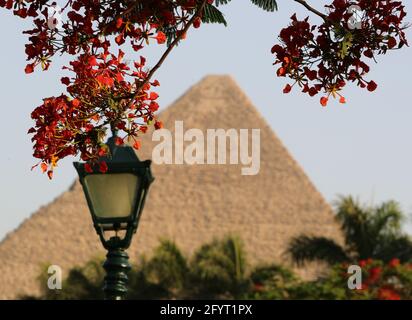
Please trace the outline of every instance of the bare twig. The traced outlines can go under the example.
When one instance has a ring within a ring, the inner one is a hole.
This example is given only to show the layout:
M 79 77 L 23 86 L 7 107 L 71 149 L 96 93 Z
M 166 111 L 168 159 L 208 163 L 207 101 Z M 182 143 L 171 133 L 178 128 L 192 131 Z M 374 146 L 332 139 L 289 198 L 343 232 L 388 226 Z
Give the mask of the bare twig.
M 299 3 L 305 7 L 308 10 L 313 13 L 317 15 L 326 21 L 329 21 L 329 18 L 327 16 L 311 6 L 304 0 L 293 0 L 298 3 Z

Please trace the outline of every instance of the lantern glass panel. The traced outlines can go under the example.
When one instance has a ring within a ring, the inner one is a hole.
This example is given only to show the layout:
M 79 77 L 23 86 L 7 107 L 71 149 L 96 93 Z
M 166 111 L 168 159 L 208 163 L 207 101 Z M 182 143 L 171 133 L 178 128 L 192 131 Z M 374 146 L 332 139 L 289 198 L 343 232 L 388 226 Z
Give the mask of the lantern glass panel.
M 135 175 L 130 173 L 122 173 L 112 174 L 108 173 L 106 174 L 97 174 L 87 175 L 84 179 L 84 185 L 88 192 L 90 200 L 94 210 L 94 214 L 99 218 L 122 218 L 130 216 L 134 207 L 140 182 L 139 178 Z

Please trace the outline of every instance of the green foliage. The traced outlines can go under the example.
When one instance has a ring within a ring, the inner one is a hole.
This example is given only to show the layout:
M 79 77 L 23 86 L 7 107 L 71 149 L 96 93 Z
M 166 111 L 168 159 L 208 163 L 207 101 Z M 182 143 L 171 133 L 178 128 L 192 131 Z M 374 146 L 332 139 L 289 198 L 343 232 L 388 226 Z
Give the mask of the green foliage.
M 222 24 L 227 27 L 227 22 L 223 14 L 217 7 L 228 4 L 232 0 L 215 0 L 213 4 L 206 3 L 203 11 L 201 19 L 203 23 L 213 23 Z M 275 0 L 251 0 L 251 2 L 266 11 L 272 12 L 279 9 Z M 164 26 L 162 30 L 165 34 L 167 39 L 167 45 L 169 46 L 175 39 L 177 30 L 176 26 Z
M 67 277 L 62 284 L 62 290 L 50 290 L 47 285 L 49 275 L 47 271 L 47 267 L 44 267 L 42 272 L 38 278 L 42 294 L 40 299 L 51 300 L 58 300 L 77 299 L 81 300 L 96 299 L 103 299 L 102 284 L 105 272 L 102 267 L 103 260 L 100 258 L 95 258 L 90 261 L 81 267 L 76 267 L 70 270 Z M 23 297 L 23 299 L 36 299 L 36 297 Z
M 394 259 L 388 264 L 378 260 L 369 259 L 358 262 L 362 267 L 362 289 L 354 290 L 349 289 L 347 284 L 349 275 L 347 273 L 348 264 L 337 264 L 332 267 L 327 277 L 322 278 L 311 282 L 302 282 L 294 286 L 289 289 L 290 298 L 295 299 L 307 299 L 348 300 L 396 300 L 403 299 L 408 300 L 412 299 L 412 264 L 401 264 L 398 260 Z
M 263 9 L 264 10 L 272 12 L 273 11 L 278 10 L 278 5 L 276 1 L 277 0 L 251 0 L 253 4 L 257 5 L 258 7 Z M 227 4 L 232 0 L 215 0 L 215 2 L 216 6 L 220 6 L 226 4 Z
M 211 4 L 206 3 L 204 10 L 202 18 L 202 22 L 207 23 L 218 23 L 223 24 L 227 27 L 227 23 L 222 12 L 214 6 Z
M 276 10 L 278 10 L 278 8 L 276 0 L 251 0 L 252 2 L 253 3 L 259 7 L 267 11 L 272 12 Z
M 252 287 L 251 288 L 245 297 L 249 299 L 266 299 L 270 300 L 279 299 L 287 299 L 291 296 L 289 292 L 297 282 L 297 279 L 291 271 L 283 267 L 276 265 L 263 265 L 255 268 L 250 275 L 250 279 L 252 283 Z
M 221 241 L 216 240 L 199 248 L 195 254 L 191 266 L 191 273 L 190 280 L 193 289 L 191 290 L 196 296 L 204 298 L 213 298 L 221 296 L 238 297 L 243 293 L 248 285 L 247 279 L 245 279 L 246 263 L 245 253 L 240 239 L 236 237 L 228 237 Z
M 182 289 L 185 285 L 186 277 L 189 270 L 186 259 L 174 242 L 166 240 L 162 240 L 159 246 L 155 249 L 153 258 L 143 268 L 146 272 L 146 276 L 154 282 L 161 284 L 166 288 L 170 288 L 176 290 Z
M 252 3 L 265 10 L 271 12 L 278 10 L 278 6 L 276 0 L 251 0 Z M 232 0 L 215 0 L 216 7 L 217 6 L 224 5 L 229 3 Z
M 299 265 L 303 265 L 307 261 L 321 260 L 331 264 L 348 261 L 350 259 L 347 255 L 342 247 L 333 240 L 322 237 L 315 237 L 303 235 L 296 238 L 292 239 L 289 245 L 288 250 L 292 257 L 295 262 Z
M 146 261 L 145 257 L 142 257 L 138 266 L 134 268 L 129 272 L 128 299 L 134 300 L 155 299 L 166 299 L 171 297 L 171 292 L 166 286 L 159 282 L 152 281 L 150 278 L 154 276 L 155 271 L 150 270 L 148 266 L 151 261 Z M 169 284 L 173 281 L 168 281 Z
M 289 252 L 297 263 L 316 260 L 326 261 L 331 267 L 324 276 L 314 281 L 302 281 L 286 268 L 278 265 L 262 265 L 252 268 L 248 267 L 246 254 L 240 239 L 234 236 L 228 236 L 220 240 L 214 240 L 199 247 L 191 257 L 187 258 L 175 243 L 167 240 L 162 240 L 149 259 L 142 257 L 139 262 L 129 273 L 129 290 L 128 299 L 196 299 L 200 298 L 215 299 L 395 299 L 412 299 L 412 263 L 405 262 L 412 257 L 411 239 L 401 233 L 400 227 L 403 216 L 396 203 L 388 202 L 374 208 L 362 207 L 350 197 L 340 199 L 337 208 L 337 218 L 340 222 L 345 236 L 345 247 L 340 246 L 329 238 L 301 236 L 291 242 Z M 46 267 L 38 278 L 42 293 L 40 297 L 24 296 L 23 299 L 103 299 L 102 287 L 105 272 L 102 267 L 102 258 L 92 260 L 83 266 L 73 268 L 63 282 L 61 290 L 49 290 L 47 286 L 48 273 Z M 348 267 L 350 263 L 362 266 L 362 290 L 348 290 Z
M 271 299 L 287 298 L 284 287 L 288 286 L 290 281 L 296 281 L 293 273 L 277 265 L 261 266 L 248 272 L 245 252 L 241 240 L 237 237 L 229 236 L 221 240 L 214 240 L 200 247 L 188 261 L 174 242 L 162 240 L 150 259 L 142 257 L 139 262 L 129 273 L 129 286 L 128 299 L 158 299 L 179 298 L 194 299 L 192 298 L 227 299 L 241 298 L 250 299 L 254 298 Z M 102 266 L 103 259 L 94 259 L 82 267 L 76 267 L 71 270 L 62 285 L 63 290 L 49 290 L 47 286 L 48 276 L 46 267 L 38 279 L 42 290 L 42 297 L 21 297 L 25 299 L 45 299 L 49 300 L 62 299 L 103 299 L 102 289 L 104 273 Z M 255 290 L 259 284 L 265 285 L 265 292 Z
M 342 262 L 356 261 L 369 258 L 378 259 L 388 263 L 392 258 L 397 258 L 404 262 L 412 259 L 412 242 L 410 238 L 401 231 L 401 223 L 404 217 L 397 203 L 393 201 L 386 202 L 376 207 L 370 207 L 362 206 L 350 196 L 348 197 L 341 197 L 337 203 L 337 219 L 341 226 L 345 239 L 345 246 L 343 247 L 332 240 L 321 237 L 312 237 L 303 235 L 293 239 L 289 246 L 288 251 L 294 261 L 299 264 L 309 261 L 323 261 L 331 265 Z

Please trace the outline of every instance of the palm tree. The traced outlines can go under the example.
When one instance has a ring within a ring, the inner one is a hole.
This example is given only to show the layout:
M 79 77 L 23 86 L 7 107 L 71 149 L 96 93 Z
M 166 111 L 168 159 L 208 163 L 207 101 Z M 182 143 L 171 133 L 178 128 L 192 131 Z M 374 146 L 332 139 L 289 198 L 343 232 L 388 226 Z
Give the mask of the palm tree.
M 337 203 L 337 213 L 336 217 L 341 226 L 344 236 L 345 244 L 342 246 L 333 240 L 323 237 L 316 237 L 304 235 L 294 238 L 290 243 L 287 250 L 295 263 L 300 264 L 311 261 L 321 261 L 331 264 L 346 262 L 355 262 L 366 258 L 378 259 L 387 262 L 394 258 L 398 258 L 403 262 L 408 261 L 412 259 L 412 242 L 410 238 L 401 231 L 401 223 L 404 217 L 397 203 L 393 201 L 384 202 L 379 206 L 374 207 L 368 206 L 363 206 L 356 200 L 349 196 L 340 198 Z
M 135 272 L 132 268 L 128 275 L 129 277 L 128 292 L 127 299 L 133 300 L 150 299 L 165 299 L 171 297 L 171 293 L 168 287 L 152 279 L 156 277 L 151 271 L 148 266 L 150 261 L 146 261 L 145 257 L 141 257 L 140 262 Z
M 246 258 L 242 243 L 238 237 L 229 236 L 222 240 L 215 240 L 208 244 L 201 246 L 195 253 L 190 266 L 191 267 L 190 282 L 192 285 L 192 295 L 196 297 L 209 298 L 229 297 L 234 298 L 241 296 L 249 287 L 250 281 L 245 277 L 246 267 Z
M 186 259 L 178 247 L 174 242 L 167 240 L 161 240 L 160 244 L 154 251 L 153 255 L 149 261 L 142 258 L 138 272 L 134 276 L 131 282 L 132 292 L 128 295 L 129 299 L 153 299 L 177 297 L 185 287 L 189 270 Z

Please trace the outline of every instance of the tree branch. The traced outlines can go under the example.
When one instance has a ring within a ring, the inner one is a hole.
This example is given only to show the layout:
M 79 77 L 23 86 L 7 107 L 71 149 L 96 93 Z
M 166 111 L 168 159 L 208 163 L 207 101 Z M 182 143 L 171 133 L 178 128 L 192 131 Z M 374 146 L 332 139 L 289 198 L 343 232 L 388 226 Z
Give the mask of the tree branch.
M 293 0 L 296 2 L 302 5 L 308 10 L 313 13 L 317 15 L 326 21 L 329 21 L 328 17 L 324 14 L 312 7 L 304 0 Z
M 127 109 L 131 107 L 135 98 L 138 96 L 141 90 L 150 80 L 157 70 L 161 67 L 163 63 L 171 52 L 176 46 L 182 38 L 187 32 L 193 24 L 196 19 L 201 16 L 207 2 L 207 0 L 203 0 L 203 1 L 199 8 L 180 33 L 168 47 L 159 60 L 155 66 L 151 69 L 146 78 L 142 83 L 140 83 L 136 90 L 130 97 L 130 101 L 127 106 Z

